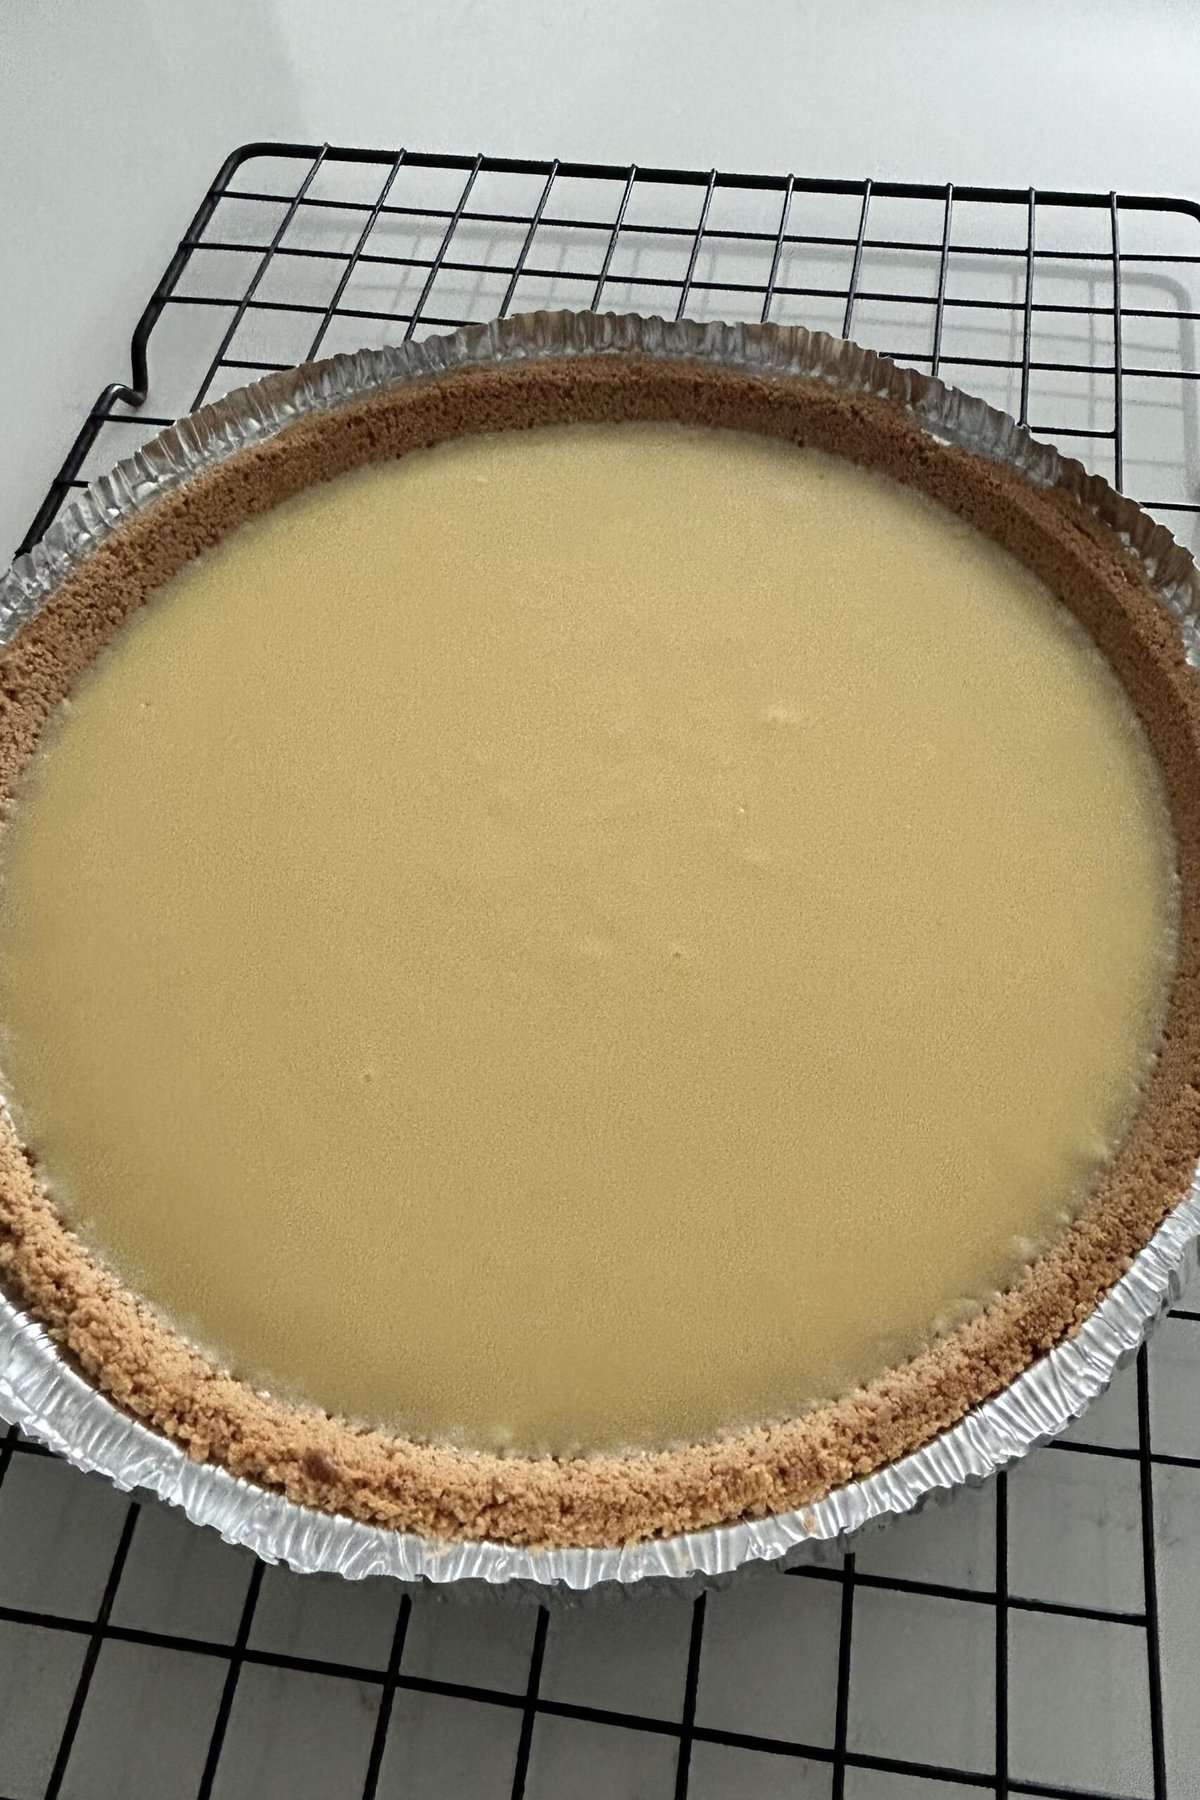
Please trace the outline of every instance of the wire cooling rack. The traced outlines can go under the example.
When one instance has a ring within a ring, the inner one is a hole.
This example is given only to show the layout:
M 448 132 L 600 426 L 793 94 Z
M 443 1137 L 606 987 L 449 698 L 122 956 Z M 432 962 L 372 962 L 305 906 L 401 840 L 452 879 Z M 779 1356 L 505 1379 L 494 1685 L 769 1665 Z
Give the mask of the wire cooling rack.
M 266 1568 L 150 1500 L 129 1500 L 10 1433 L 0 1440 L 0 1800 L 329 1800 L 329 1796 L 529 1796 L 533 1800 L 765 1800 L 786 1794 L 894 1800 L 963 1793 L 1178 1800 L 1200 1793 L 1200 1310 L 1177 1307 L 1152 1344 L 1068 1436 L 988 1487 L 861 1540 L 854 1554 L 741 1581 L 693 1601 L 670 1595 L 548 1611 L 520 1602 L 469 1604 Z M 1200 205 L 1159 197 L 762 176 L 262 143 L 234 151 L 207 192 L 133 332 L 130 379 L 100 393 L 32 525 L 28 546 L 79 488 L 180 413 L 262 373 L 319 354 L 418 336 L 515 310 L 569 305 L 816 326 L 856 338 L 985 396 L 1125 488 L 1191 544 L 1200 512 L 1195 351 Z

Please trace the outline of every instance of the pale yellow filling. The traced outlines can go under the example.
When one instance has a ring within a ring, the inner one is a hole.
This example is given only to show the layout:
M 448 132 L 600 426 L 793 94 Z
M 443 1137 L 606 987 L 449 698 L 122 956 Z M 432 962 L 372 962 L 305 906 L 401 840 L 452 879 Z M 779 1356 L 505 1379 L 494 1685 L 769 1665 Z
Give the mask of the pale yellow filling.
M 432 1437 L 530 1450 L 665 1443 L 791 1412 L 874 1374 L 982 1301 L 1060 1228 L 1122 1131 L 1155 1041 L 1173 947 L 1169 835 L 1155 766 L 1122 690 L 1081 630 L 1016 561 L 918 496 L 827 456 L 733 434 L 629 424 L 472 439 L 339 480 L 254 521 L 171 583 L 87 676 L 39 758 L 5 843 L 0 963 L 5 1075 L 25 1132 L 69 1218 L 127 1280 L 238 1374 L 328 1409 Z

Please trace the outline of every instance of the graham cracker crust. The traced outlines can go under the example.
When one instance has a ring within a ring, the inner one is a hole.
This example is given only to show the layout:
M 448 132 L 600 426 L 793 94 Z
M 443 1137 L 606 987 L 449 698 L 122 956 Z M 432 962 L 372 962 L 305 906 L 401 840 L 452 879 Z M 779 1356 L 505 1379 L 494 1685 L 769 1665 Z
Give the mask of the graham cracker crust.
M 320 480 L 462 434 L 580 421 L 668 420 L 746 429 L 839 453 L 922 490 L 1017 555 L 1075 614 L 1112 664 L 1141 718 L 1164 777 L 1179 876 L 1178 951 L 1158 1053 L 1125 1142 L 1076 1220 L 1010 1291 L 974 1319 L 861 1390 L 788 1421 L 673 1450 L 558 1460 L 504 1457 L 416 1443 L 257 1394 L 197 1351 L 94 1259 L 51 1207 L 9 1119 L 0 1116 L 0 1282 L 48 1329 L 85 1375 L 121 1406 L 188 1450 L 305 1505 L 428 1536 L 542 1546 L 613 1546 L 801 1508 L 915 1450 L 996 1393 L 1084 1321 L 1189 1187 L 1200 1150 L 1200 703 L 1178 632 L 1132 556 L 1067 494 L 1036 488 L 1009 469 L 931 440 L 899 408 L 824 385 L 622 355 L 471 371 L 412 385 L 295 425 L 163 500 L 112 535 L 0 658 L 0 802 L 6 810 L 52 712 L 127 617 L 187 562 L 250 516 Z

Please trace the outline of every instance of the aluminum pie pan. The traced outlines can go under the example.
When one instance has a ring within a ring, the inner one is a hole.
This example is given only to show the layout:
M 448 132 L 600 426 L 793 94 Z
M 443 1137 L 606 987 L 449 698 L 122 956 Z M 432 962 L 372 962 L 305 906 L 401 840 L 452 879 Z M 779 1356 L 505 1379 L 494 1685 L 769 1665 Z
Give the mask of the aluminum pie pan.
M 0 1294 L 0 1410 L 30 1436 L 84 1470 L 101 1473 L 123 1490 L 146 1489 L 268 1562 L 355 1579 L 376 1575 L 461 1588 L 563 1593 L 713 1582 L 744 1568 L 795 1561 L 818 1545 L 843 1544 L 870 1525 L 914 1510 L 930 1498 L 978 1483 L 1061 1432 L 1104 1390 L 1181 1288 L 1184 1264 L 1200 1237 L 1200 1172 L 1191 1188 L 1074 1336 L 1052 1349 L 1000 1393 L 918 1451 L 793 1513 L 625 1546 L 533 1550 L 494 1542 L 446 1542 L 317 1511 L 211 1465 L 196 1463 L 176 1444 L 129 1416 L 80 1376 L 41 1326 Z M 367 350 L 270 376 L 179 422 L 96 482 L 0 582 L 0 645 L 6 644 L 113 531 L 204 471 L 297 422 L 405 384 L 469 369 L 599 354 L 631 354 L 747 371 L 769 377 L 817 380 L 892 401 L 932 437 L 1013 467 L 1037 486 L 1061 488 L 1121 538 L 1178 624 L 1189 663 L 1200 669 L 1200 578 L 1190 555 L 1140 508 L 987 404 L 854 345 L 796 328 L 708 325 L 615 315 L 530 314 L 395 348 Z

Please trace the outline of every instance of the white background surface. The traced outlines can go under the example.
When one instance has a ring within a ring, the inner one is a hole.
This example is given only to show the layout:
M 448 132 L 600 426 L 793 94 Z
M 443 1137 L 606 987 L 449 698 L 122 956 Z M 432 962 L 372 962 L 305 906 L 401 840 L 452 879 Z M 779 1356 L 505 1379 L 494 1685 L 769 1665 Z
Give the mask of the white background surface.
M 306 0 L 0 0 L 0 562 L 18 540 L 97 390 L 128 373 L 128 333 L 209 181 L 235 143 L 267 138 L 846 176 L 1200 194 L 1200 7 L 1191 3 L 966 5 L 948 0 L 852 0 L 835 7 L 765 0 L 754 9 L 686 0 L 426 5 Z M 995 1490 L 990 1488 L 896 1527 L 860 1547 L 861 1573 L 953 1586 L 955 1598 L 858 1589 L 848 1736 L 852 1752 L 991 1768 Z M 360 1791 L 379 1688 L 351 1679 L 273 1667 L 273 1651 L 378 1669 L 386 1660 L 397 1594 L 271 1573 L 265 1582 L 217 1790 L 222 1800 L 319 1800 Z M 16 1457 L 0 1494 L 0 1608 L 55 1613 L 64 1629 L 0 1619 L 0 1794 L 33 1800 L 43 1792 L 87 1640 L 67 1627 L 94 1618 L 127 1505 L 107 1487 L 51 1460 Z M 1140 1628 L 1015 1609 L 1009 1620 L 1011 1766 L 1018 1779 L 1150 1795 L 1145 1646 Z M 475 1690 L 458 1701 L 401 1688 L 379 1793 L 440 1799 L 508 1793 L 532 1622 L 528 1610 L 446 1610 L 423 1598 L 415 1605 L 403 1669 Z M 772 1741 L 832 1742 L 839 1594 L 829 1582 L 803 1579 L 739 1585 L 710 1601 L 696 1723 Z M 62 1790 L 77 1800 L 154 1800 L 195 1794 L 225 1666 L 188 1648 L 106 1641 Z M 1016 1596 L 1133 1613 L 1144 1603 L 1136 1462 L 1044 1450 L 1009 1481 L 1010 1580 Z M 691 1613 L 672 1601 L 554 1616 L 542 1688 L 551 1700 L 677 1718 Z M 248 1560 L 148 1502 L 112 1616 L 116 1627 L 228 1645 L 244 1598 Z M 1170 1800 L 1200 1795 L 1200 1474 L 1162 1464 L 1155 1475 Z M 668 1796 L 674 1789 L 674 1744 L 652 1732 L 544 1716 L 534 1736 L 528 1793 L 536 1800 Z M 1163 407 L 1154 383 L 1126 381 L 1127 481 L 1142 498 L 1195 498 L 1194 384 Z M 756 1800 L 830 1793 L 829 1763 L 697 1743 L 690 1800 Z M 1159 1331 L 1152 1357 L 1153 1438 L 1160 1455 L 1200 1455 L 1200 1323 L 1178 1320 Z M 1106 424 L 1113 400 L 1104 382 L 1052 377 L 1034 383 L 1034 419 Z M 1138 1441 L 1132 1371 L 1070 1435 L 1110 1451 Z M 1127 361 L 1194 366 L 1189 326 L 1126 327 Z M 849 1800 L 909 1800 L 976 1791 L 852 1767 Z M 947 315 L 945 349 L 994 355 L 1009 325 Z M 1126 304 L 1197 308 L 1190 269 L 1174 288 L 1127 272 Z M 1041 317 L 1042 352 L 1103 363 L 1103 344 L 1078 341 L 1075 321 Z M 172 372 L 162 333 L 151 345 L 151 411 L 171 412 Z M 1045 271 L 1042 298 L 1076 298 L 1090 271 Z M 247 354 L 276 354 L 277 315 L 249 319 Z M 302 230 L 339 248 L 343 222 L 318 214 Z M 975 292 L 987 273 L 964 262 L 954 277 Z M 856 331 L 894 330 L 860 304 Z
M 0 0 L 0 396 L 0 561 L 11 554 L 96 391 L 126 375 L 129 330 L 215 170 L 235 143 L 272 137 L 426 149 L 921 180 L 1200 193 L 1200 14 L 1193 0 L 1008 0 L 844 0 L 833 6 L 813 0 L 506 0 L 203 0 Z

